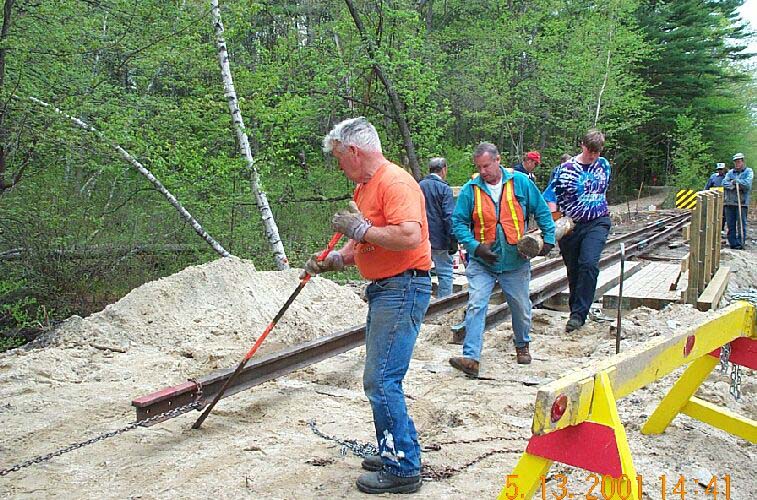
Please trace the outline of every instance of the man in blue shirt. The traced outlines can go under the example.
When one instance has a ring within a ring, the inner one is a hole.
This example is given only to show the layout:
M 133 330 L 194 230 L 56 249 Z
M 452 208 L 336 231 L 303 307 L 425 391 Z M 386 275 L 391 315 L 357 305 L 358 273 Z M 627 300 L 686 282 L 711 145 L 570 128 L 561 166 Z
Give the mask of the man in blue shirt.
M 716 172 L 711 175 L 707 181 L 704 189 L 707 190 L 713 188 L 722 187 L 723 181 L 725 177 L 726 173 L 726 168 L 724 163 L 717 163 L 717 167 Z
M 453 255 L 457 248 L 457 243 L 452 234 L 451 225 L 451 218 L 454 206 L 454 200 L 452 191 L 445 179 L 447 175 L 447 163 L 444 157 L 434 157 L 429 162 L 429 175 L 420 181 L 420 187 L 424 195 L 426 203 L 426 209 L 431 247 L 431 256 L 438 279 L 437 298 L 445 297 L 452 294 L 453 288 L 453 265 L 451 251 Z
M 746 167 L 743 153 L 738 153 L 733 156 L 734 168 L 727 173 L 722 184 L 724 191 L 724 205 L 728 230 L 728 241 L 731 249 L 743 249 L 746 241 L 747 225 L 747 215 L 753 180 L 753 172 L 751 168 Z
M 469 181 L 462 188 L 452 218 L 453 231 L 458 240 L 466 249 L 471 257 L 466 270 L 469 287 L 469 299 L 465 319 L 466 334 L 463 346 L 463 356 L 450 358 L 450 365 L 472 377 L 478 377 L 486 314 L 491 293 L 498 281 L 510 308 L 518 364 L 529 364 L 531 360 L 529 349 L 532 305 L 529 296 L 530 262 L 518 252 L 517 243 L 527 230 L 526 222 L 531 214 L 542 231 L 544 245 L 540 255 L 546 255 L 555 243 L 555 225 L 550 212 L 536 185 L 523 174 L 500 166 L 501 157 L 495 145 L 481 142 L 473 152 L 473 161 L 480 175 Z

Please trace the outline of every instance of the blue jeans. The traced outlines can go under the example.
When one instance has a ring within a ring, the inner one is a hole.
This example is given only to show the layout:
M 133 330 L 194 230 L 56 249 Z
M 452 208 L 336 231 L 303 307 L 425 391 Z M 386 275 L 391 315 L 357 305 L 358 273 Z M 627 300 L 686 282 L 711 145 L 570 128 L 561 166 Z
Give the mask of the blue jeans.
M 724 207 L 728 229 L 727 237 L 730 248 L 742 248 L 746 240 L 747 220 L 747 215 L 748 207 L 744 206 L 741 206 L 741 224 L 738 223 L 739 215 L 739 207 L 735 205 L 726 205 Z
M 515 346 L 522 347 L 531 341 L 529 334 L 531 326 L 531 312 L 532 306 L 529 295 L 529 286 L 531 271 L 529 262 L 524 263 L 520 268 L 510 271 L 505 271 L 498 274 L 494 273 L 472 258 L 466 270 L 469 298 L 465 319 L 466 334 L 463 346 L 463 356 L 479 362 L 483 344 L 483 335 L 489 300 L 495 285 L 498 281 L 504 293 L 511 312 Z
M 453 290 L 453 261 L 447 250 L 433 250 L 432 248 L 431 258 L 434 263 L 436 274 L 438 278 L 437 298 L 442 298 L 451 295 Z
M 600 217 L 589 222 L 577 223 L 572 232 L 561 239 L 559 244 L 562 257 L 566 267 L 570 293 L 569 298 L 570 316 L 584 323 L 594 299 L 599 271 L 598 263 L 607 239 L 611 225 L 610 217 Z
M 420 446 L 413 421 L 408 415 L 402 383 L 408 369 L 417 336 L 430 301 L 431 291 L 431 282 L 429 277 L 395 277 L 372 282 L 367 288 L 369 310 L 366 322 L 366 359 L 363 377 L 364 391 L 371 404 L 379 453 L 383 460 L 384 468 L 396 476 L 411 477 L 420 474 Z

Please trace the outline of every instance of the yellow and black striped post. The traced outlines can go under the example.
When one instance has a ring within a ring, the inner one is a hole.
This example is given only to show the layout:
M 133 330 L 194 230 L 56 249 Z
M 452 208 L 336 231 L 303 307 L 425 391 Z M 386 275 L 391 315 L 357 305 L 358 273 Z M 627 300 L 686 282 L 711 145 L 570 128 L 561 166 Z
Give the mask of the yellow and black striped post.
M 676 208 L 688 209 L 692 209 L 696 207 L 697 197 L 697 192 L 689 189 L 682 189 L 677 192 L 675 199 L 675 204 Z

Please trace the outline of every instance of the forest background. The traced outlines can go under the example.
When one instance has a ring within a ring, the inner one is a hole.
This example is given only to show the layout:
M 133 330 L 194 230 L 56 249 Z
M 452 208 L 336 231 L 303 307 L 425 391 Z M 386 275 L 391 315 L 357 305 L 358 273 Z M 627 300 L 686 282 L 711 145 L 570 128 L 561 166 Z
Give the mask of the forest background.
M 450 165 L 450 185 L 462 185 L 473 171 L 470 155 L 474 144 L 489 140 L 500 147 L 504 163 L 514 165 L 526 150 L 540 150 L 544 164 L 535 172 L 542 188 L 561 154 L 578 152 L 578 138 L 592 125 L 607 135 L 605 155 L 613 163 L 612 200 L 621 201 L 646 185 L 701 188 L 717 160 L 728 164 L 735 151 L 757 160 L 755 63 L 744 49 L 753 34 L 736 13 L 743 1 L 565 0 L 283 0 L 222 2 L 221 8 L 230 65 L 253 156 L 255 175 L 240 153 L 221 79 L 210 2 L 195 0 L 4 0 L 0 45 L 0 348 L 18 345 L 71 314 L 88 314 L 118 299 L 135 286 L 219 256 L 148 181 L 112 148 L 116 143 L 147 168 L 230 254 L 251 259 L 260 270 L 277 268 L 253 193 L 251 176 L 266 194 L 288 259 L 296 267 L 328 241 L 330 215 L 345 204 L 353 187 L 321 151 L 322 136 L 340 119 L 364 114 L 378 127 L 386 156 L 420 176 L 429 157 L 446 156 Z M 102 135 L 87 132 L 34 99 L 46 102 L 98 129 Z

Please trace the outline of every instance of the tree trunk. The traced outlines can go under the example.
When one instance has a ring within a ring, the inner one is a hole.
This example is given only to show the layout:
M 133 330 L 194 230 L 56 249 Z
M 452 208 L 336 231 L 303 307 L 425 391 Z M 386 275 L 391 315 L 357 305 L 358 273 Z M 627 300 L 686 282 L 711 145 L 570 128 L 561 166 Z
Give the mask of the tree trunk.
M 250 176 L 251 188 L 264 225 L 266 237 L 273 253 L 276 264 L 279 270 L 289 269 L 289 263 L 271 210 L 265 193 L 260 186 L 258 172 L 256 168 L 245 129 L 232 78 L 229 62 L 228 53 L 224 37 L 224 28 L 221 20 L 218 0 L 211 0 L 211 7 L 217 47 L 219 64 L 224 85 L 224 93 L 227 100 L 238 142 Z
M 6 43 L 7 36 L 10 29 L 12 8 L 15 0 L 5 0 L 3 11 L 3 22 L 0 28 L 0 90 L 1 92 L 4 84 L 5 70 L 5 61 L 7 52 Z M 4 105 L 0 107 L 0 194 L 14 185 L 13 181 L 6 183 L 6 166 L 7 161 L 5 147 L 7 136 L 7 132 L 5 126 L 5 117 L 7 106 Z
M 395 116 L 395 120 L 400 130 L 412 173 L 416 180 L 420 180 L 422 176 L 409 128 L 404 116 L 403 107 L 397 94 L 382 67 L 378 64 L 376 50 L 373 41 L 368 39 L 364 26 L 358 15 L 352 0 L 345 0 L 356 27 L 371 59 L 374 71 L 383 84 L 390 99 Z
M 608 46 L 607 50 L 606 65 L 604 77 L 603 82 L 600 89 L 598 94 L 597 103 L 593 125 L 595 128 L 597 125 L 601 108 L 601 100 L 604 92 L 606 88 L 610 70 L 611 54 L 611 44 L 613 35 L 614 25 L 610 31 L 607 46 Z
M 49 104 L 34 97 L 28 97 L 31 101 L 44 107 L 53 109 L 56 113 L 65 117 L 72 121 L 75 125 L 94 134 L 117 151 L 121 157 L 129 163 L 141 174 L 149 180 L 153 185 L 169 202 L 179 213 L 181 217 L 191 225 L 197 233 L 201 237 L 222 257 L 228 257 L 231 255 L 222 246 L 205 231 L 199 223 L 177 200 L 162 184 L 151 172 L 120 146 L 112 143 L 105 137 L 103 133 L 79 119 L 66 114 L 57 108 L 53 107 Z

